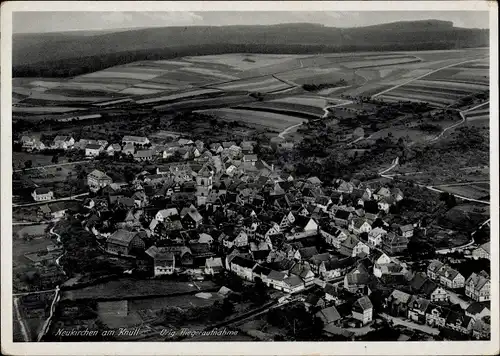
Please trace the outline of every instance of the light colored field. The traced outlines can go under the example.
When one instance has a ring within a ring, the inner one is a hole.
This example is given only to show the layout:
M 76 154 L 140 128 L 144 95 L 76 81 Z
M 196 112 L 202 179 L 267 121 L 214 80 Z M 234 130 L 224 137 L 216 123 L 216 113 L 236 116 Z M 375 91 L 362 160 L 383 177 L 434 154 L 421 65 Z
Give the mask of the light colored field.
M 30 85 L 35 86 L 43 87 L 48 88 L 54 88 L 58 86 L 63 83 L 59 82 L 47 81 L 38 80 L 30 83 Z
M 92 90 L 103 91 L 116 92 L 125 89 L 128 85 L 113 83 L 107 83 L 109 84 L 101 83 L 81 82 L 75 81 L 69 81 L 62 84 L 57 89 L 76 89 L 84 91 L 94 91 Z
M 198 291 L 197 287 L 191 283 L 187 282 L 154 279 L 142 280 L 123 278 L 124 279 L 110 281 L 74 290 L 63 291 L 60 299 L 69 299 L 73 300 L 93 298 L 103 298 L 101 299 L 122 297 L 124 299 L 140 296 L 156 295 L 170 295 L 176 293 L 184 293 Z M 217 286 L 211 281 L 200 281 L 195 283 L 202 289 L 207 288 L 213 288 Z
M 174 90 L 178 88 L 176 86 L 159 84 L 141 83 L 134 85 L 134 87 L 141 88 L 151 89 L 168 90 Z
M 465 83 L 450 81 L 443 81 L 435 80 L 419 79 L 419 80 L 412 82 L 412 84 L 423 85 L 430 86 L 428 87 L 447 88 L 454 89 L 454 88 L 462 90 L 468 90 L 472 92 L 477 91 L 482 91 L 488 89 L 488 85 L 477 84 L 471 83 Z
M 280 64 L 294 58 L 304 57 L 299 55 L 284 55 L 262 54 L 223 54 L 221 55 L 211 55 L 192 57 L 185 57 L 186 60 L 190 62 L 213 63 L 226 65 L 236 70 L 241 71 L 253 70 L 254 69 L 273 65 Z
M 213 69 L 202 68 L 196 67 L 187 67 L 180 70 L 190 72 L 202 74 L 215 77 L 217 78 L 229 80 L 234 80 L 238 79 L 238 77 L 226 74 L 221 72 L 221 71 Z
M 121 78 L 130 79 L 147 80 L 152 79 L 158 76 L 160 74 L 142 73 L 136 73 L 124 71 L 119 71 L 108 70 L 104 71 L 100 71 L 84 75 L 80 77 L 87 78 Z
M 272 77 L 266 77 L 250 80 L 244 80 L 223 84 L 212 86 L 225 91 L 238 91 L 261 92 L 270 92 L 279 90 L 289 88 L 290 86 Z
M 12 112 L 17 113 L 31 113 L 35 114 L 40 113 L 62 113 L 76 111 L 80 110 L 84 110 L 84 108 L 66 107 L 56 107 L 44 106 L 40 106 L 38 107 L 12 107 Z
M 303 95 L 301 96 L 294 96 L 276 99 L 269 101 L 270 102 L 276 102 L 296 104 L 324 108 L 330 105 L 338 104 L 344 101 L 340 99 L 335 99 L 325 98 L 317 96 L 307 96 Z
M 391 92 L 390 94 L 384 94 L 378 97 L 383 100 L 389 102 L 399 102 L 399 101 L 403 102 L 407 101 L 412 102 L 426 102 L 434 106 L 439 107 L 443 107 L 448 105 L 453 102 L 452 100 L 440 99 L 435 98 L 430 95 L 412 95 L 411 97 L 407 96 L 404 92 L 400 94 Z
M 151 98 L 138 100 L 136 102 L 139 104 L 145 104 L 158 102 L 165 101 L 175 100 L 180 99 L 209 94 L 218 93 L 219 91 L 220 90 L 212 89 L 201 89 L 197 90 L 194 90 L 186 92 L 168 95 Z
M 206 114 L 213 115 L 225 120 L 243 122 L 250 125 L 254 124 L 257 125 L 281 130 L 287 127 L 304 122 L 305 120 L 297 117 L 261 111 L 257 111 L 233 109 L 223 108 L 224 109 L 202 110 L 201 112 Z
M 163 64 L 179 66 L 183 67 L 184 66 L 190 66 L 194 64 L 190 63 L 188 62 L 190 61 L 182 61 L 164 60 L 155 60 L 157 61 L 153 61 L 153 63 Z M 186 59 L 188 58 L 190 57 L 186 57 Z M 198 56 L 197 58 L 199 58 Z
M 359 61 L 354 61 L 343 63 L 343 66 L 347 68 L 353 69 L 367 67 L 372 67 L 390 65 L 394 65 L 408 63 L 416 62 L 421 61 L 415 57 L 396 57 L 398 58 L 393 58 L 375 59 L 371 60 L 371 59 Z

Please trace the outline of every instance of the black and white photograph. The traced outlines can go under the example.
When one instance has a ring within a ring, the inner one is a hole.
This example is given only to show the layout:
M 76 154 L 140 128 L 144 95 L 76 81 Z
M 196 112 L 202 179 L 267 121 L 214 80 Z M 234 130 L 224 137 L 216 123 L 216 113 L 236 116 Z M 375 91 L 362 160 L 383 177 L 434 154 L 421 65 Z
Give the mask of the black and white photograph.
M 79 353 L 123 354 L 161 347 L 157 353 L 190 352 L 200 354 L 293 354 L 318 349 L 317 354 L 382 352 L 362 345 L 377 341 L 385 354 L 433 352 L 467 354 L 496 354 L 498 350 L 498 71 L 497 4 L 492 2 L 399 2 L 394 6 L 351 2 L 285 3 L 185 3 L 144 3 L 80 4 L 13 2 L 2 8 L 2 343 L 6 354 Z

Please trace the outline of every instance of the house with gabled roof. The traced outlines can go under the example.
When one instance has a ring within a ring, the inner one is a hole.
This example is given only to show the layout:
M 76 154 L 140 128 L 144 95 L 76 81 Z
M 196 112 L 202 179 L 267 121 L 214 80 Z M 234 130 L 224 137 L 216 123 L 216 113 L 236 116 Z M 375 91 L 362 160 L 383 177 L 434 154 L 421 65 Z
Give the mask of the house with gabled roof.
M 224 270 L 222 262 L 222 259 L 219 257 L 209 257 L 211 258 L 207 258 L 205 262 L 204 273 L 210 275 L 216 275 L 214 274 L 220 273 Z
M 319 230 L 320 235 L 328 245 L 332 246 L 338 249 L 340 248 L 340 245 L 347 237 L 346 233 L 337 227 L 332 223 L 321 223 Z
M 426 312 L 430 302 L 429 300 L 416 296 L 412 296 L 409 302 L 408 307 L 408 319 L 418 323 L 423 324 L 426 322 Z
M 349 230 L 354 233 L 354 234 L 359 235 L 362 233 L 368 233 L 372 230 L 371 223 L 369 220 L 362 218 L 356 218 L 350 221 Z
M 456 270 L 444 264 L 438 271 L 439 281 L 440 283 L 449 288 L 455 289 L 458 288 L 463 288 L 465 285 L 465 278 Z
M 342 227 L 348 227 L 350 223 L 354 216 L 350 211 L 340 209 L 336 211 L 332 217 L 332 218 L 337 226 Z
M 369 285 L 371 278 L 369 273 L 365 266 L 360 262 L 356 267 L 346 274 L 344 278 L 344 288 L 350 292 L 355 293 L 359 291 L 364 291 Z
M 341 242 L 339 252 L 343 255 L 349 257 L 353 257 L 365 255 L 369 255 L 370 251 L 369 246 L 361 241 L 353 235 L 349 235 L 345 240 Z
M 387 231 L 380 227 L 377 227 L 373 229 L 368 233 L 368 244 L 375 247 L 381 245 L 383 241 L 383 239 L 387 233 Z
M 362 325 L 365 325 L 371 322 L 373 317 L 373 305 L 368 296 L 363 296 L 356 300 L 352 307 L 352 317 L 357 320 L 361 321 Z
M 474 339 L 483 340 L 490 340 L 491 338 L 491 318 L 490 316 L 486 316 L 484 317 L 476 320 L 473 325 L 472 331 L 472 335 Z
M 125 230 L 116 230 L 111 236 L 109 236 L 106 241 L 106 251 L 110 253 L 121 255 L 129 255 L 135 249 L 139 250 L 144 248 L 145 245 L 143 240 L 138 236 L 137 232 L 132 232 Z
M 398 254 L 406 250 L 408 246 L 409 240 L 404 236 L 398 235 L 392 232 L 388 232 L 384 237 L 382 243 L 382 248 L 388 253 L 392 255 Z
M 483 317 L 492 315 L 491 314 L 490 305 L 490 303 L 484 302 L 474 302 L 469 305 L 465 311 L 466 315 L 471 317 L 476 320 L 482 319 Z
M 331 258 L 326 261 L 322 261 L 318 269 L 319 276 L 324 280 L 327 281 L 338 278 L 346 274 L 348 270 L 355 263 L 355 259 L 351 257 L 348 257 L 339 259 L 335 258 Z
M 262 281 L 266 283 L 266 285 L 279 290 L 284 290 L 285 286 L 285 280 L 288 276 L 288 272 L 282 271 L 271 270 L 267 275 L 267 278 Z
M 385 303 L 388 314 L 397 317 L 406 317 L 408 312 L 408 305 L 411 299 L 411 295 L 397 289 L 394 289 L 390 296 L 386 298 Z
M 307 287 L 313 284 L 315 275 L 314 274 L 311 270 L 310 265 L 307 263 L 302 262 L 298 262 L 290 269 L 290 273 L 300 277 L 306 287 Z
M 64 135 L 57 135 L 54 139 L 52 144 L 51 147 L 55 149 L 61 149 L 66 150 L 72 147 L 75 143 L 75 141 L 73 137 Z
M 432 327 L 444 327 L 446 323 L 446 320 L 450 311 L 449 309 L 445 307 L 431 302 L 428 307 L 426 311 L 426 324 Z
M 250 259 L 245 258 L 238 256 L 234 256 L 231 260 L 229 264 L 229 269 L 236 274 L 242 278 L 253 282 L 253 270 L 257 263 Z
M 31 195 L 35 201 L 48 201 L 54 199 L 54 194 L 50 188 L 43 187 L 39 187 L 34 189 Z
M 318 311 L 315 315 L 318 317 L 323 321 L 324 326 L 326 326 L 330 324 L 337 325 L 338 325 L 342 318 L 335 306 L 331 306 Z
M 472 273 L 465 282 L 465 295 L 478 302 L 481 302 L 490 300 L 490 280 L 482 275 L 474 273 Z
M 472 328 L 474 324 L 474 319 L 469 316 L 467 316 L 463 310 L 461 312 L 452 310 L 448 315 L 446 322 L 446 327 L 463 334 L 468 335 L 472 333 Z
M 301 291 L 304 290 L 305 286 L 303 279 L 298 276 L 294 274 L 291 274 L 283 280 L 283 291 L 287 293 L 296 293 Z
M 302 260 L 306 261 L 310 259 L 314 256 L 318 254 L 317 248 L 314 246 L 309 246 L 311 247 L 306 247 L 298 249 L 293 257 L 297 260 Z
M 479 246 L 479 247 L 472 251 L 472 257 L 475 259 L 479 259 L 481 258 L 490 260 L 490 242 L 487 242 L 483 244 Z

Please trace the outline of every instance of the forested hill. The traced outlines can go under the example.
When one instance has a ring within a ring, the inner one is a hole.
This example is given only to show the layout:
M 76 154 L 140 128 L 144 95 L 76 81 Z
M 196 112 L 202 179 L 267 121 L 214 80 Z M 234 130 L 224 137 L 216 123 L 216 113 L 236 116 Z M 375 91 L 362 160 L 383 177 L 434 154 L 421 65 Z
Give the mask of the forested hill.
M 286 24 L 267 26 L 232 26 L 210 27 L 204 26 L 182 27 L 168 27 L 130 30 L 111 33 L 81 33 L 17 34 L 13 35 L 13 56 L 14 76 L 40 75 L 51 76 L 67 76 L 85 73 L 132 61 L 150 59 L 167 59 L 179 56 L 237 52 L 272 53 L 314 53 L 354 51 L 405 50 L 445 49 L 473 47 L 489 46 L 489 30 L 455 28 L 451 22 L 432 20 L 401 22 L 358 28 L 337 28 L 314 24 Z

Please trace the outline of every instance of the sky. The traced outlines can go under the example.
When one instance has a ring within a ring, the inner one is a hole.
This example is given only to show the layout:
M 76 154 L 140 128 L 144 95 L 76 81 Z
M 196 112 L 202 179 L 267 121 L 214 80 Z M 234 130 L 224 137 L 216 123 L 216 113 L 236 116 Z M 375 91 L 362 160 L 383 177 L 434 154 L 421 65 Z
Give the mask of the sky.
M 404 11 L 326 12 L 312 11 L 292 12 L 278 12 L 274 11 L 262 12 L 236 12 L 232 11 L 224 12 L 217 11 L 211 12 L 119 12 L 13 12 L 13 33 L 37 33 L 82 30 L 105 30 L 133 28 L 177 26 L 201 26 L 208 25 L 212 26 L 235 25 L 266 25 L 284 23 L 315 23 L 333 27 L 353 27 L 366 26 L 398 21 L 404 21 L 434 19 L 448 21 L 452 21 L 456 27 L 477 28 L 488 28 L 488 12 L 456 11 Z

